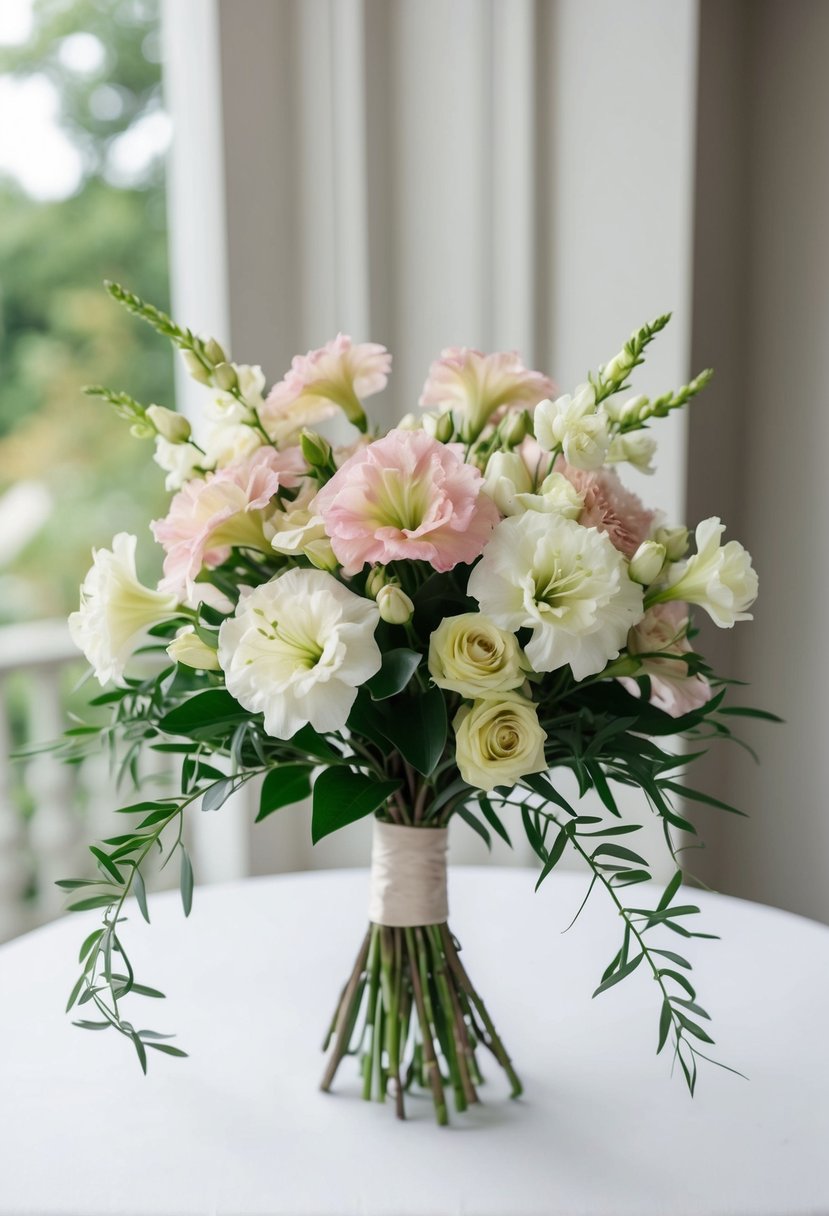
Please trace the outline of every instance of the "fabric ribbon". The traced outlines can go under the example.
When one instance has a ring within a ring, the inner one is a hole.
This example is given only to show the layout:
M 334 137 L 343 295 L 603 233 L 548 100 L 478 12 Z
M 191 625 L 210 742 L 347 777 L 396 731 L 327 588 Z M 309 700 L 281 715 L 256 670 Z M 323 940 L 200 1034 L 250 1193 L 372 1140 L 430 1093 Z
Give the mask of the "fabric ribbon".
M 392 927 L 412 927 L 443 923 L 448 919 L 447 864 L 448 832 L 446 828 L 417 828 L 387 823 L 374 819 L 370 882 L 369 918 L 372 923 Z

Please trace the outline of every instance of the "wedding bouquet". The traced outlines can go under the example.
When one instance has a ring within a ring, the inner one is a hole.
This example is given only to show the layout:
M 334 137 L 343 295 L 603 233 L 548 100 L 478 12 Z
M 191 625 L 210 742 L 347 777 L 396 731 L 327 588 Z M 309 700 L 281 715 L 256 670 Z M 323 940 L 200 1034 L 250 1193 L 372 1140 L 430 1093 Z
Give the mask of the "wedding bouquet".
M 519 823 L 540 861 L 539 885 L 568 851 L 578 856 L 620 920 L 621 943 L 595 990 L 601 994 L 640 968 L 654 977 L 659 1009 L 658 1051 L 668 1042 L 691 1090 L 711 1039 L 683 956 L 664 942 L 706 936 L 687 927 L 696 907 L 677 899 L 683 877 L 676 842 L 695 829 L 685 808 L 689 800 L 734 809 L 688 786 L 680 776 L 710 738 L 730 736 L 729 715 L 750 712 L 724 705 L 727 688 L 693 647 L 688 606 L 698 605 L 722 628 L 748 618 L 758 585 L 749 555 L 715 517 L 698 524 L 692 552 L 686 527 L 668 524 L 624 486 L 617 469 L 626 464 L 649 473 L 656 447 L 649 425 L 683 406 L 709 382 L 709 371 L 657 399 L 628 393 L 631 374 L 669 317 L 643 327 L 572 395 L 557 395 L 547 376 L 525 368 L 518 354 L 447 348 L 430 368 L 419 405 L 386 434 L 370 425 L 363 402 L 387 385 L 392 356 L 379 344 L 355 344 L 343 335 L 299 358 L 268 392 L 261 368 L 232 363 L 217 342 L 199 337 L 115 284 L 111 296 L 172 340 L 205 393 L 204 417 L 194 423 L 160 405 L 143 406 L 124 393 L 94 387 L 154 448 L 172 497 L 168 514 L 150 527 L 165 555 L 162 581 L 153 589 L 137 580 L 135 537 L 122 533 L 94 556 L 70 630 L 105 690 L 91 705 L 108 707 L 109 721 L 71 729 L 63 745 L 72 761 L 105 742 L 136 783 L 144 749 L 171 754 L 180 765 L 180 789 L 121 808 L 127 827 L 93 848 L 97 877 L 64 881 L 74 910 L 101 908 L 104 922 L 82 943 L 82 971 L 68 1002 L 94 1012 L 77 1026 L 115 1030 L 131 1041 L 146 1071 L 148 1050 L 185 1055 L 164 1036 L 137 1028 L 124 1012 L 125 998 L 162 995 L 135 980 L 121 930 L 128 894 L 147 918 L 146 866 L 178 855 L 185 914 L 190 911 L 194 874 L 184 842 L 185 819 L 198 807 L 213 811 L 248 781 L 260 779 L 258 820 L 311 796 L 313 841 L 365 816 L 375 816 L 369 926 L 330 1025 L 326 1089 L 345 1055 L 358 1056 L 365 1098 L 393 1096 L 399 1116 L 412 1085 L 431 1090 L 437 1119 L 446 1123 L 448 1091 L 459 1111 L 477 1100 L 482 1044 L 505 1071 L 515 1096 L 522 1086 L 447 923 L 446 846 L 449 821 L 459 819 L 488 842 Z M 655 907 L 634 897 L 652 867 L 629 843 L 641 825 L 624 818 L 613 787 L 635 787 L 660 821 L 676 870 Z M 595 789 L 599 811 L 572 805 L 555 779 L 569 769 L 581 795 Z M 336 447 L 315 428 L 338 415 L 350 424 L 350 442 Z M 676 756 L 663 745 L 672 735 L 693 739 L 693 748 Z

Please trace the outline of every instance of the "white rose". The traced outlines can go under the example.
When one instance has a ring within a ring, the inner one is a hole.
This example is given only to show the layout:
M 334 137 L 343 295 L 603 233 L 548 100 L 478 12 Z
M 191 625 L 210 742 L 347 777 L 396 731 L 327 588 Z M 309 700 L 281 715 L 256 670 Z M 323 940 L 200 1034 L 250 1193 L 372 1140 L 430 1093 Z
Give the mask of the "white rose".
M 72 639 L 89 661 L 100 684 L 105 686 L 109 681 L 122 682 L 126 665 L 133 654 L 147 639 L 148 630 L 153 626 L 174 616 L 178 605 L 176 597 L 144 586 L 137 578 L 135 559 L 137 539 L 133 534 L 119 533 L 113 538 L 112 549 L 93 550 L 93 565 L 80 588 L 80 609 L 69 616 L 69 628 Z
M 514 786 L 524 775 L 544 771 L 547 767 L 544 754 L 545 734 L 538 721 L 535 704 L 516 694 L 506 693 L 498 700 L 483 700 L 462 708 L 455 717 L 456 759 L 461 776 L 469 785 L 488 791 L 498 786 Z
M 444 619 L 430 637 L 428 664 L 434 684 L 472 699 L 498 696 L 504 692 L 516 689 L 524 682 L 528 666 L 514 634 L 502 629 L 483 613 L 467 613 Z
M 628 631 L 643 615 L 642 587 L 630 580 L 626 559 L 616 550 L 607 535 L 560 516 L 529 512 L 504 520 L 496 528 L 469 580 L 468 592 L 500 627 L 514 632 L 526 626 L 533 633 L 524 650 L 535 672 L 551 671 L 569 664 L 577 681 L 597 673 L 624 648 Z
M 702 607 L 720 628 L 731 628 L 737 621 L 754 619 L 748 611 L 758 595 L 758 580 L 750 555 L 738 541 L 730 541 L 721 547 L 721 537 L 726 529 L 716 516 L 699 523 L 696 529 L 697 553 L 671 571 L 666 589 L 658 594 L 652 602 L 659 603 L 674 600 L 697 604 Z
M 329 732 L 343 729 L 360 686 L 381 668 L 381 653 L 373 636 L 380 617 L 375 603 L 348 590 L 331 575 L 319 570 L 293 569 L 254 589 L 239 602 L 234 616 L 223 622 L 219 632 L 219 658 L 228 691 L 251 713 L 264 713 L 265 730 L 274 737 L 288 739 L 309 722 L 316 731 Z

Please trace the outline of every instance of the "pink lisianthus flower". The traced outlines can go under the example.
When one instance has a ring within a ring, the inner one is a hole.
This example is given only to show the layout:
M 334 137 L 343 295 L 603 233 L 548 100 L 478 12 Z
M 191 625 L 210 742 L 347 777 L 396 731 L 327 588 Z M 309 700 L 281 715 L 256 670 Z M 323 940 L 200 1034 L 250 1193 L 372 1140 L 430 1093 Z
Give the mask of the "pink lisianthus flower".
M 384 346 L 373 343 L 353 344 L 350 337 L 340 334 L 321 348 L 293 358 L 289 372 L 270 391 L 259 413 L 261 424 L 276 443 L 284 443 L 295 437 L 300 430 L 334 415 L 340 408 L 353 424 L 364 430 L 367 422 L 360 400 L 383 390 L 386 385 L 391 365 L 391 356 Z
M 421 431 L 396 430 L 354 453 L 318 493 L 312 507 L 322 518 L 335 554 L 347 574 L 355 574 L 367 563 L 386 563 L 402 559 L 427 561 L 436 571 L 448 571 L 458 564 L 471 562 L 478 558 L 500 517 L 496 507 L 481 491 L 483 481 L 479 470 L 463 462 L 461 445 L 444 445 Z
M 605 469 L 586 471 L 573 468 L 560 457 L 555 466 L 557 472 L 562 473 L 583 497 L 583 506 L 577 522 L 586 527 L 594 527 L 607 534 L 614 546 L 628 558 L 632 557 L 641 543 L 650 537 L 657 514 L 645 508 L 640 499 L 623 485 L 615 470 Z
M 531 408 L 554 392 L 553 382 L 539 372 L 526 369 L 517 351 L 488 354 L 466 347 L 451 347 L 443 350 L 440 358 L 431 365 L 419 402 L 421 407 L 452 412 L 460 433 L 466 441 L 476 438 L 498 408 L 509 406 Z
M 203 567 L 214 568 L 226 560 L 234 546 L 253 548 L 272 553 L 265 529 L 273 496 L 281 489 L 295 487 L 307 469 L 298 447 L 280 452 L 271 447 L 261 447 L 249 458 L 231 464 L 203 478 L 190 480 L 173 499 L 167 516 L 150 524 L 154 537 L 166 552 L 161 588 L 176 594 L 188 602 L 192 598 L 194 580 Z
M 692 648 L 686 636 L 689 622 L 687 605 L 677 602 L 652 606 L 640 622 L 630 631 L 627 646 L 629 654 L 642 657 L 638 674 L 650 677 L 651 683 L 650 703 L 674 718 L 678 718 L 708 703 L 713 691 L 708 680 L 700 674 L 689 674 L 688 664 L 679 656 L 689 653 Z M 634 677 L 620 677 L 619 681 L 632 695 L 640 696 L 640 688 Z

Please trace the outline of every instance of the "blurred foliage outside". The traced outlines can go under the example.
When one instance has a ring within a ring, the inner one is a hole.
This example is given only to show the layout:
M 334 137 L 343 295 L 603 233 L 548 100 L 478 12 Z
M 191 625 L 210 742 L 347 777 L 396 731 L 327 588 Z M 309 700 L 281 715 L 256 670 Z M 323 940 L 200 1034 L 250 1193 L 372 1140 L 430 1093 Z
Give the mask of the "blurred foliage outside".
M 0 76 L 48 78 L 60 98 L 59 125 L 80 155 L 82 170 L 77 188 L 68 198 L 46 201 L 31 197 L 13 177 L 0 175 L 0 517 L 4 514 L 3 494 L 21 482 L 51 501 L 48 516 L 20 548 L 13 535 L 5 553 L 0 535 L 0 623 L 63 615 L 77 605 L 78 585 L 90 563 L 90 547 L 107 545 L 118 530 L 137 532 L 144 555 L 153 555 L 146 521 L 164 510 L 163 475 L 151 461 L 151 444 L 134 439 L 105 403 L 82 396 L 82 385 L 98 382 L 126 390 L 141 401 L 173 405 L 173 361 L 164 344 L 112 302 L 101 287 L 105 278 L 115 279 L 165 308 L 168 292 L 163 158 L 151 155 L 125 186 L 117 167 L 118 143 L 162 112 L 158 52 L 158 0 L 34 0 L 32 31 L 24 44 L 0 47 Z M 99 42 L 99 63 L 80 71 L 63 49 L 80 35 L 87 50 Z M 24 514 L 7 512 L 20 539 L 31 530 Z

